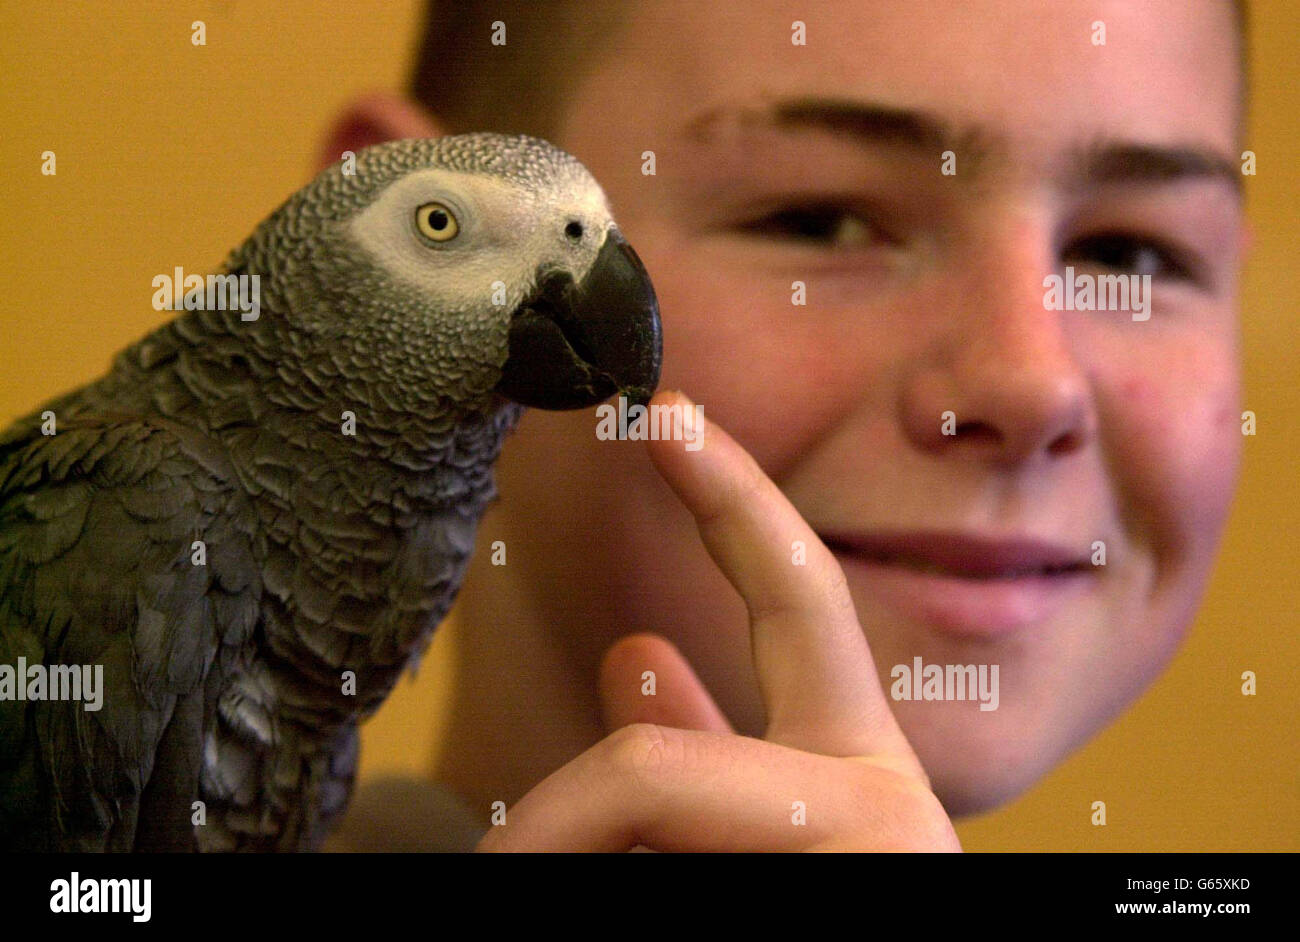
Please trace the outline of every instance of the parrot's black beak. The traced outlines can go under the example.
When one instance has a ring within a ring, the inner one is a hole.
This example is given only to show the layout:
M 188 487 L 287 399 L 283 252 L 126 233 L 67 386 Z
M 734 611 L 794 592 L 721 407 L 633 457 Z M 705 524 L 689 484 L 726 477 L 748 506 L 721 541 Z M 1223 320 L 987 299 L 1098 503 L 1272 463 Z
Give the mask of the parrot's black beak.
M 610 228 L 593 266 L 583 281 L 575 283 L 570 273 L 554 269 L 541 274 L 536 291 L 513 313 L 509 331 L 509 353 L 496 391 L 521 405 L 556 410 L 584 408 L 601 402 L 618 391 L 642 406 L 648 402 L 658 384 L 662 354 L 662 331 L 656 297 L 647 272 L 633 249 L 615 228 Z

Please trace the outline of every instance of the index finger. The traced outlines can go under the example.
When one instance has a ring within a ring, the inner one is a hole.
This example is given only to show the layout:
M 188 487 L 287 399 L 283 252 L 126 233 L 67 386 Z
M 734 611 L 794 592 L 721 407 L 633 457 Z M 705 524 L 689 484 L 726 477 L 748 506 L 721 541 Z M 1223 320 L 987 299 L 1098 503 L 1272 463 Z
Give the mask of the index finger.
M 749 454 L 719 427 L 704 420 L 696 433 L 702 446 L 690 451 L 679 441 L 649 440 L 652 461 L 695 518 L 702 539 L 711 557 L 743 598 L 748 608 L 756 671 L 768 716 L 766 740 L 825 755 L 858 756 L 897 751 L 916 759 L 890 709 L 838 561 Z M 679 406 L 702 419 L 702 414 L 683 393 L 658 393 L 650 405 Z

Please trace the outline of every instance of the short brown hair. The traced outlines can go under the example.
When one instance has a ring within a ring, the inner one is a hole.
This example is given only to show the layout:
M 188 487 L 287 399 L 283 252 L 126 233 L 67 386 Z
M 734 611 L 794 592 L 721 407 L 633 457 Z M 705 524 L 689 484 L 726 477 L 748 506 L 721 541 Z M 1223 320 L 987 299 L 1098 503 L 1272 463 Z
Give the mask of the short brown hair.
M 628 18 L 629 5 L 611 0 L 433 0 L 428 5 L 411 87 L 412 95 L 439 116 L 450 132 L 488 131 L 531 134 L 546 139 L 555 134 L 568 97 L 579 80 L 594 69 Z M 506 31 L 506 45 L 492 45 L 494 25 L 500 21 Z

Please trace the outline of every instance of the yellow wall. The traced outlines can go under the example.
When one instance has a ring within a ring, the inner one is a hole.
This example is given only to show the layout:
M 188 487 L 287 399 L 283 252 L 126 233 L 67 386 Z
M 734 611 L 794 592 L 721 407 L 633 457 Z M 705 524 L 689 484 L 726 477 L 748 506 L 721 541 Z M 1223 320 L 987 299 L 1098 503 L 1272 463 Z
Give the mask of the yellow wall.
M 152 276 L 181 264 L 188 272 L 209 272 L 267 212 L 311 175 L 319 142 L 331 116 L 354 95 L 373 88 L 401 88 L 420 16 L 417 2 L 281 3 L 194 0 L 188 3 L 7 3 L 0 12 L 0 142 L 6 197 L 0 243 L 0 426 L 52 395 L 100 374 L 113 353 L 165 319 L 150 306 Z M 1294 53 L 1300 8 L 1287 0 L 1263 0 L 1253 11 L 1254 113 L 1248 145 L 1258 153 L 1259 175 L 1247 184 L 1258 241 L 1244 291 L 1246 406 L 1258 414 L 1259 434 L 1246 442 L 1243 484 L 1209 596 L 1190 640 L 1167 674 L 1135 708 L 1021 800 L 995 814 L 958 825 L 966 849 L 1229 850 L 1300 849 L 1300 769 L 1297 762 L 1300 582 L 1300 432 L 1300 304 L 1296 287 L 1300 92 Z M 365 732 L 363 772 L 428 770 L 435 754 L 450 656 L 445 632 L 414 683 L 405 681 Z M 1259 696 L 1240 696 L 1238 676 L 1249 668 L 1259 676 Z M 1089 803 L 1107 801 L 1109 826 L 1089 826 Z M 39 174 L 40 154 L 57 152 L 57 177 Z M 193 20 L 207 23 L 207 47 L 189 42 Z

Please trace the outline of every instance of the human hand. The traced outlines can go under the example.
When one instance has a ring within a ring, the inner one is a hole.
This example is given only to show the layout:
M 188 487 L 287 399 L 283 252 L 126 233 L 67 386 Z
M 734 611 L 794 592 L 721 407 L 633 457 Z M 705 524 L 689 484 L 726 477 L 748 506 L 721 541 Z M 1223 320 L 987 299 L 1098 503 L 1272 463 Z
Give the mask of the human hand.
M 679 441 L 648 441 L 652 462 L 694 516 L 708 553 L 747 603 L 756 670 L 769 721 L 763 740 L 737 735 L 683 656 L 665 639 L 652 635 L 632 635 L 611 647 L 601 667 L 600 687 L 609 736 L 540 782 L 507 812 L 507 825 L 493 827 L 477 846 L 482 851 L 624 851 L 639 846 L 662 851 L 961 851 L 959 840 L 918 759 L 892 714 L 838 561 L 748 453 L 718 427 L 706 421 L 700 450 L 687 451 Z M 641 695 L 642 673 L 654 670 L 658 696 Z M 651 403 L 693 405 L 683 395 L 659 393 Z M 797 539 L 806 545 L 806 565 L 793 565 L 791 547 Z

